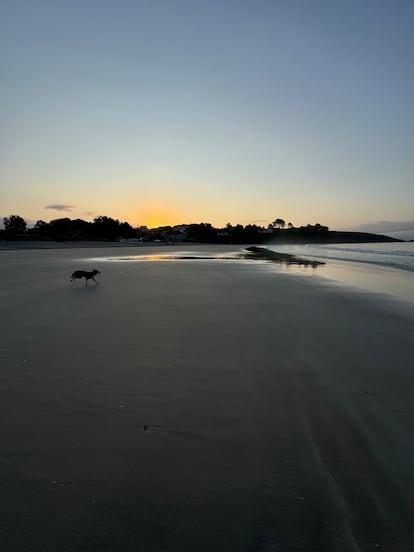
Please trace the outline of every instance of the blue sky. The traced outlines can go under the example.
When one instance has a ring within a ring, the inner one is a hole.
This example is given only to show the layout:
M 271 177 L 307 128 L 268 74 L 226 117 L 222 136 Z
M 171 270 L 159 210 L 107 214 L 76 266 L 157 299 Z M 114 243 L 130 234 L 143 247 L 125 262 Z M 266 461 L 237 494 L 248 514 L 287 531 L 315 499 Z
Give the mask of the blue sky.
M 409 223 L 414 220 L 413 91 L 414 3 L 400 0 L 320 0 L 229 1 L 169 0 L 73 0 L 35 1 L 3 0 L 0 6 L 0 38 L 2 85 L 0 92 L 1 133 L 0 138 L 0 216 L 18 214 L 30 220 L 65 217 L 90 219 L 102 214 L 137 224 L 154 225 L 193 222 L 267 224 L 279 216 L 297 225 L 320 222 L 334 228 L 354 227 L 379 221 Z

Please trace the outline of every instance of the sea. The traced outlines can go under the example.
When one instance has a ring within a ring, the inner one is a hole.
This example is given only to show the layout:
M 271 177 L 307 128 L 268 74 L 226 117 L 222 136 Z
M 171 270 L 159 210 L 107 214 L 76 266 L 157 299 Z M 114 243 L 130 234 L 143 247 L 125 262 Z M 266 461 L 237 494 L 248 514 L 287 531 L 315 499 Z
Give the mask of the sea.
M 295 245 L 268 245 L 267 248 L 276 252 L 288 253 L 318 260 L 337 260 L 354 263 L 363 263 L 380 267 L 385 267 L 414 272 L 414 242 L 389 242 L 385 243 L 343 244 L 317 244 Z
M 316 269 L 290 266 L 286 269 L 303 274 L 312 274 L 325 279 L 329 279 L 333 284 L 351 287 L 360 290 L 372 292 L 394 298 L 406 302 L 414 307 L 414 242 L 389 242 L 385 243 L 339 244 L 266 245 L 267 249 L 280 253 L 288 253 L 303 258 L 318 261 L 325 264 L 318 265 Z

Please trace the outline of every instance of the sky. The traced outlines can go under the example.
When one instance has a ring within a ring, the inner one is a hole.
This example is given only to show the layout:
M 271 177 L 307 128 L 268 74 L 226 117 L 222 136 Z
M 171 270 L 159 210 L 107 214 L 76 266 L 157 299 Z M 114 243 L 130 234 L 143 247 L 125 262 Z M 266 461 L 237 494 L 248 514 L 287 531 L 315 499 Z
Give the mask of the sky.
M 403 230 L 414 229 L 414 71 L 414 2 L 407 0 L 0 0 L 0 217 L 16 214 L 30 221 L 67 217 L 89 220 L 103 214 L 135 225 L 155 226 L 207 221 L 217 227 L 230 223 L 267 225 L 278 217 L 298 225 L 320 223 L 334 229 L 387 226 Z

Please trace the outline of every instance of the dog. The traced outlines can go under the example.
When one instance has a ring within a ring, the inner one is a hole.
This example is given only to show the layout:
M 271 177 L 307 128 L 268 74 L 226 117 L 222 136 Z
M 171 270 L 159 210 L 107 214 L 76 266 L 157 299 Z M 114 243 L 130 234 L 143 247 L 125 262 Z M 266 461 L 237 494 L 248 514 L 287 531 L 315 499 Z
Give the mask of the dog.
M 96 284 L 99 284 L 99 282 L 95 280 L 94 276 L 101 273 L 99 271 L 95 269 L 89 272 L 87 271 L 79 270 L 75 271 L 71 276 L 71 282 L 72 282 L 76 279 L 80 279 L 84 277 L 85 279 L 85 283 L 86 287 L 88 284 L 88 280 L 92 279 Z

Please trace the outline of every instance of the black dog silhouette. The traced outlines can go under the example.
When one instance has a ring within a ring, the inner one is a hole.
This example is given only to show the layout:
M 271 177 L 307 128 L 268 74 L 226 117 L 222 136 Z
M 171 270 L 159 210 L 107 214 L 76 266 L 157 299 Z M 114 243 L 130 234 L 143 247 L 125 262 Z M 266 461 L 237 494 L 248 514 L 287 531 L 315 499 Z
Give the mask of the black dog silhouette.
M 75 271 L 71 276 L 71 280 L 72 282 L 76 279 L 80 279 L 84 277 L 86 286 L 88 285 L 88 280 L 93 279 L 96 284 L 100 283 L 96 281 L 94 277 L 95 275 L 100 274 L 100 271 L 99 271 L 95 269 L 89 272 L 87 271 L 79 270 Z

